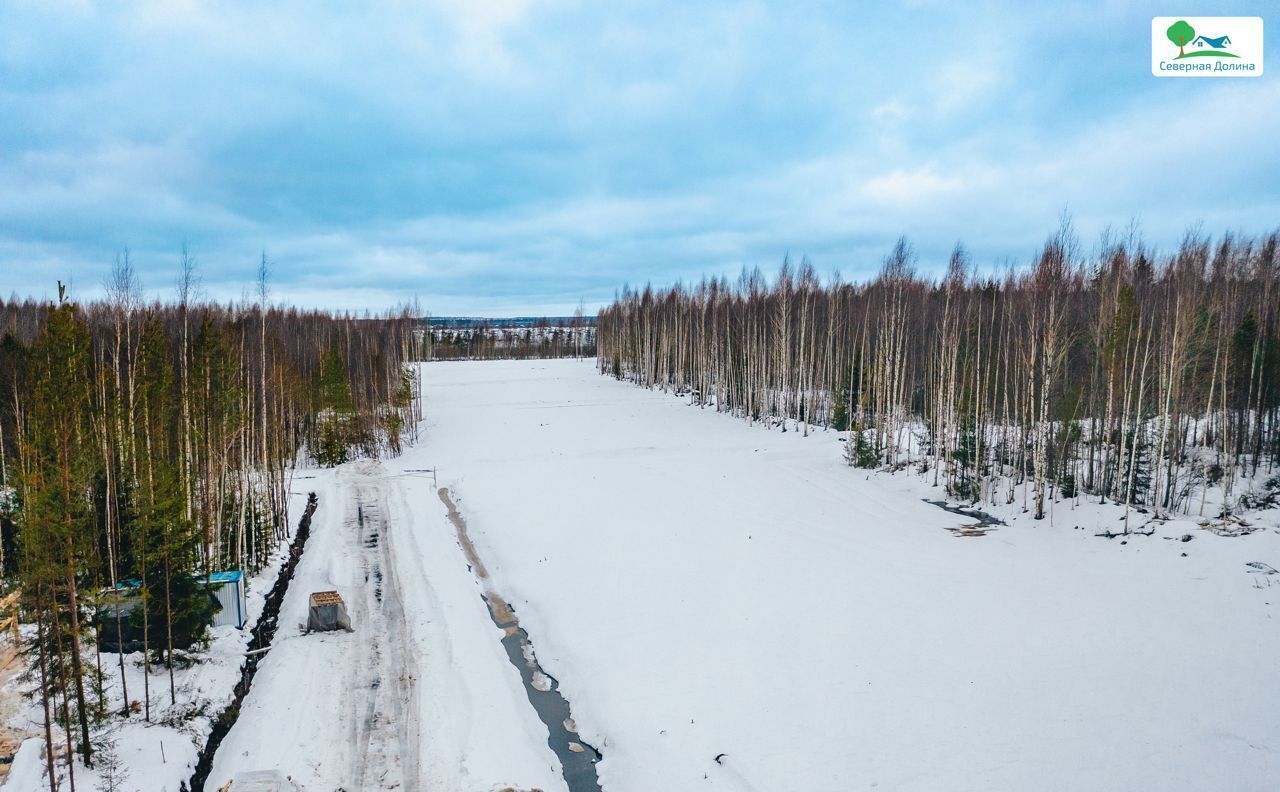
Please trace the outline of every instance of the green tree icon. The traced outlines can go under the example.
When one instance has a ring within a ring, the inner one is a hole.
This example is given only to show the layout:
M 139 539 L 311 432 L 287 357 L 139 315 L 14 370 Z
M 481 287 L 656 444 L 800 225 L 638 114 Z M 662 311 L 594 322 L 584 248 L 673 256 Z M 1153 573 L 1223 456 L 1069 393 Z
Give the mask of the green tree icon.
M 1179 20 L 1168 28 L 1166 34 L 1169 40 L 1180 48 L 1179 57 L 1183 57 L 1185 53 L 1183 48 L 1195 38 L 1195 31 L 1193 27 L 1184 20 Z

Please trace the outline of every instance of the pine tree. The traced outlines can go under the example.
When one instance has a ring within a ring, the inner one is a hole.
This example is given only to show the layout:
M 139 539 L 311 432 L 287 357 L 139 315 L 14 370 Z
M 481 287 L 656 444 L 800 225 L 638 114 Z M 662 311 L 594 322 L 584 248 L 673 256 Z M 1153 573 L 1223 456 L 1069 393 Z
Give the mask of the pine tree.
M 45 646 L 40 653 L 47 658 L 52 647 L 57 682 L 64 700 L 64 720 L 72 718 L 67 700 L 75 699 L 75 717 L 79 724 L 79 748 L 88 766 L 92 761 L 81 649 L 82 629 L 78 576 L 90 558 L 95 558 L 94 522 L 87 496 L 93 478 L 86 439 L 89 398 L 89 333 L 75 305 L 63 304 L 48 311 L 44 333 L 32 353 L 32 395 L 29 408 L 31 435 L 25 467 L 27 499 L 22 528 L 22 548 L 31 557 L 24 568 L 24 588 L 48 593 L 37 600 L 37 619 L 50 622 L 53 647 Z

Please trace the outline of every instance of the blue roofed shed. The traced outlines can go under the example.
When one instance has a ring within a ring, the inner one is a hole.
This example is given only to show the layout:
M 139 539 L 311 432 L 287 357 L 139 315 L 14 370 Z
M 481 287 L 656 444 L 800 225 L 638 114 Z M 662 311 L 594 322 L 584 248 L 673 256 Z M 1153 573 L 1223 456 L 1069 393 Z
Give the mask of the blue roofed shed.
M 211 626 L 232 625 L 238 629 L 243 627 L 247 619 L 247 601 L 244 574 L 236 569 L 211 573 L 206 576 L 192 575 L 194 579 L 204 578 L 210 592 L 216 600 L 219 606 L 211 621 Z M 126 615 L 137 606 L 136 590 L 141 583 L 135 579 L 127 579 L 117 583 L 115 588 L 121 590 L 125 595 L 120 605 L 121 614 Z M 113 603 L 107 603 L 104 607 L 104 612 L 109 611 L 114 615 Z
M 247 603 L 244 576 L 240 570 L 213 572 L 207 578 L 211 590 L 222 608 L 213 617 L 213 626 L 229 625 L 239 628 L 243 627 L 247 616 Z

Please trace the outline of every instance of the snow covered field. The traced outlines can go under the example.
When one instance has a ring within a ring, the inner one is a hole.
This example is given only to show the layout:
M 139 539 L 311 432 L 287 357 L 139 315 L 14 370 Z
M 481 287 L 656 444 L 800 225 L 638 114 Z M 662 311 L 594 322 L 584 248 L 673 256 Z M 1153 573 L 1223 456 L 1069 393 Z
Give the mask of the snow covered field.
M 1011 523 L 982 537 L 960 538 L 945 530 L 969 521 L 921 501 L 941 494 L 916 477 L 870 474 L 843 466 L 835 433 L 771 432 L 597 375 L 589 361 L 429 363 L 423 373 L 427 427 L 419 445 L 388 468 L 438 467 L 440 484 L 451 488 L 496 586 L 517 607 L 544 667 L 560 681 L 583 737 L 604 752 L 599 776 L 609 792 L 712 787 L 739 790 L 828 789 L 960 790 L 1023 789 L 1271 790 L 1280 772 L 1280 691 L 1274 682 L 1280 635 L 1272 615 L 1280 609 L 1280 590 L 1270 576 L 1250 573 L 1246 561 L 1280 564 L 1277 513 L 1256 515 L 1269 529 L 1241 538 L 1220 538 L 1187 521 L 1158 526 L 1154 536 L 1106 541 L 1093 533 L 1117 527 L 1118 509 L 1056 504 L 1053 527 L 1009 509 L 997 514 Z M 405 504 L 417 515 L 438 510 L 428 482 L 405 480 Z
M 297 473 L 292 490 L 320 495 L 310 538 L 280 613 L 278 633 L 207 780 L 211 792 L 240 773 L 278 768 L 306 790 L 566 790 L 558 762 L 480 594 L 490 590 L 512 604 L 542 666 L 569 700 L 580 738 L 604 754 L 597 771 L 606 792 L 702 789 L 753 790 L 1273 789 L 1280 770 L 1280 690 L 1273 684 L 1280 639 L 1273 616 L 1280 607 L 1280 576 L 1251 571 L 1248 561 L 1280 566 L 1280 512 L 1249 515 L 1266 529 L 1245 537 L 1220 538 L 1187 519 L 1156 526 L 1155 535 L 1108 540 L 1093 534 L 1120 526 L 1115 506 L 1055 504 L 1053 522 L 1032 520 L 1015 505 L 994 511 L 1007 524 L 979 537 L 957 537 L 948 530 L 973 521 L 924 502 L 942 495 L 916 476 L 877 474 L 844 466 L 836 432 L 773 432 L 596 374 L 590 360 L 430 363 L 423 366 L 425 426 L 402 458 Z M 339 590 L 353 617 L 352 633 L 303 634 L 308 594 Z M 125 788 L 150 789 L 174 772 L 140 755 L 168 730 L 137 726 L 119 751 L 135 768 Z M 436 489 L 450 490 L 478 556 L 469 560 Z M 217 639 L 233 656 L 244 642 Z M 167 761 L 190 764 L 187 748 Z

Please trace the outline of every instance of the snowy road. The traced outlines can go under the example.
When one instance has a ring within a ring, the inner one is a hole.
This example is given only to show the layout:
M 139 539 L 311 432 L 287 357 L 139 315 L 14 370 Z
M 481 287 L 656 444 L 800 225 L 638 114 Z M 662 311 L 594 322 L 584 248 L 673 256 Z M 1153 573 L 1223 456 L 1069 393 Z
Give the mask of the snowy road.
M 414 675 L 419 665 L 409 642 L 396 571 L 390 564 L 386 484 L 369 465 L 342 470 L 321 492 L 311 536 L 280 613 L 280 627 L 269 657 L 262 662 L 253 689 L 242 707 L 241 718 L 218 751 L 207 789 L 217 789 L 235 771 L 278 768 L 303 782 L 310 777 L 351 790 L 417 789 L 419 772 Z M 358 632 L 354 634 L 303 634 L 306 601 L 312 590 L 339 589 Z M 253 733 L 262 725 L 271 729 L 270 740 Z
M 563 790 L 557 762 L 545 745 L 546 733 L 523 697 L 520 679 L 503 654 L 500 631 L 493 626 L 429 478 L 366 461 L 323 472 L 297 484 L 317 490 L 319 502 L 307 547 L 281 609 L 279 632 L 242 707 L 240 718 L 220 747 L 206 789 L 216 789 L 240 772 L 278 768 L 310 792 L 337 790 L 486 790 L 493 788 Z M 338 590 L 347 604 L 354 632 L 304 635 L 308 595 L 319 590 Z
M 364 586 L 357 586 L 348 607 L 354 624 L 366 625 L 358 648 L 363 656 L 352 666 L 353 676 L 345 686 L 354 751 L 352 790 L 417 788 L 419 780 L 419 743 L 415 678 L 422 665 L 409 641 L 398 571 L 390 561 L 393 552 L 383 481 L 362 476 L 352 488 L 353 498 L 346 504 L 350 513 L 343 528 L 355 531 L 363 549 L 361 560 Z

